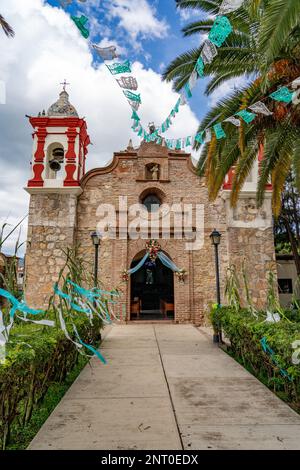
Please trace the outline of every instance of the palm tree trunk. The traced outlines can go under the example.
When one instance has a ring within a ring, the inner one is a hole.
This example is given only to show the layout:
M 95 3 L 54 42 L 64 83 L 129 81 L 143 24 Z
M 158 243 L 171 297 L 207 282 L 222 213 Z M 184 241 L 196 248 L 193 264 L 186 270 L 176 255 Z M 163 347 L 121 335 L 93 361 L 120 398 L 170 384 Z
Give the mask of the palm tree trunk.
M 292 231 L 288 220 L 286 216 L 283 215 L 281 216 L 284 222 L 288 235 L 291 245 L 293 255 L 297 273 L 297 276 L 300 276 L 300 256 L 298 250 L 298 245 L 295 237 Z

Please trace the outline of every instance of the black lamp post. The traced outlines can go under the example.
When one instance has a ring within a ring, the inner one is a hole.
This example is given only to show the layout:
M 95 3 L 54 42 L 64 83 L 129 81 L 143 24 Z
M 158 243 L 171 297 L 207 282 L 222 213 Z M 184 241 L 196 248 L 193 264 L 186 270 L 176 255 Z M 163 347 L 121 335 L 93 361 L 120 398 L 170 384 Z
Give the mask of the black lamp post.
M 95 249 L 94 268 L 94 286 L 97 287 L 98 283 L 98 265 L 99 251 L 99 247 L 101 244 L 101 238 L 103 237 L 96 232 L 92 232 L 91 234 L 91 238 Z
M 210 235 L 211 242 L 215 249 L 215 259 L 216 281 L 216 287 L 217 301 L 218 309 L 221 305 L 220 281 L 219 264 L 219 254 L 218 249 L 221 239 L 221 235 L 215 228 L 212 233 Z M 214 336 L 214 342 L 218 343 L 222 343 L 222 332 L 220 326 L 218 331 Z

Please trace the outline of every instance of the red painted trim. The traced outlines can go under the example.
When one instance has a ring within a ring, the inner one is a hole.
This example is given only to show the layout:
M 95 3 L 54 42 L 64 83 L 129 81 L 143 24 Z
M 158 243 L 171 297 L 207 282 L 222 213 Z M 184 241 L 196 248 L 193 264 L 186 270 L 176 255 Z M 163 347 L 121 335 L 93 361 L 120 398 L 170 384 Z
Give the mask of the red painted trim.
M 232 185 L 234 176 L 234 167 L 232 167 L 229 171 L 227 175 L 227 180 L 223 185 L 223 189 L 227 190 L 231 190 L 232 189 Z
M 68 128 L 66 133 L 68 138 L 68 149 L 65 156 L 66 160 L 65 170 L 66 172 L 66 177 L 64 181 L 64 186 L 70 186 L 79 185 L 78 180 L 76 181 L 74 178 L 74 174 L 76 171 L 77 166 L 76 164 L 75 141 L 78 134 L 76 128 Z M 78 159 L 76 163 L 79 163 Z
M 44 168 L 44 164 L 45 154 L 44 150 L 45 142 L 47 134 L 47 130 L 43 127 L 39 127 L 36 133 L 37 139 L 37 147 L 34 155 L 33 174 L 33 178 L 28 181 L 28 186 L 43 186 L 44 182 L 43 183 L 42 175 Z
M 64 182 L 64 186 L 79 186 L 79 180 L 85 175 L 85 162 L 88 151 L 88 146 L 91 142 L 87 130 L 87 125 L 84 119 L 73 117 L 65 117 L 61 118 L 55 117 L 39 116 L 41 117 L 30 117 L 29 120 L 35 131 L 32 136 L 37 136 L 37 148 L 34 156 L 33 169 L 34 177 L 28 182 L 28 186 L 43 186 L 42 174 L 44 169 L 45 152 L 44 151 L 46 135 L 67 135 L 68 141 L 68 149 L 65 156 L 66 160 L 65 170 L 66 174 Z M 65 132 L 47 132 L 47 128 L 54 128 L 52 127 L 65 128 Z M 76 156 L 75 145 L 77 135 L 79 135 L 79 142 L 80 154 Z M 74 179 L 75 172 L 76 174 Z

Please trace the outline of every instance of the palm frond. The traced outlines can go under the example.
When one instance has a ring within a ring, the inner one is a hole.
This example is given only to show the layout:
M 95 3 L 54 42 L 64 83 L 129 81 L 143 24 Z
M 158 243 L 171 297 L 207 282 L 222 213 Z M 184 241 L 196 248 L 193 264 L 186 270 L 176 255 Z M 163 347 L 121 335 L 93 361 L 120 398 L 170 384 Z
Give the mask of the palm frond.
M 264 68 L 276 58 L 289 37 L 293 29 L 300 25 L 300 2 L 297 0 L 272 0 L 267 4 L 265 12 L 262 18 L 259 39 L 259 47 L 264 54 L 266 59 L 265 63 L 263 64 Z
M 13 29 L 4 18 L 0 13 L 0 25 L 2 28 L 7 37 L 14 37 L 15 33 Z

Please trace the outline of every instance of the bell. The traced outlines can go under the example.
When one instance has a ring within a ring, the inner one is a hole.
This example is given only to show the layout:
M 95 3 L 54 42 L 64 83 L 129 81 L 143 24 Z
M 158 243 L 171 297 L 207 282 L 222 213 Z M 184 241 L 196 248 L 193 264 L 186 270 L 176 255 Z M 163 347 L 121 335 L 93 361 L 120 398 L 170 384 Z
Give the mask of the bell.
M 49 166 L 52 171 L 56 172 L 60 171 L 61 167 L 61 163 L 57 160 L 53 160 L 49 162 Z

